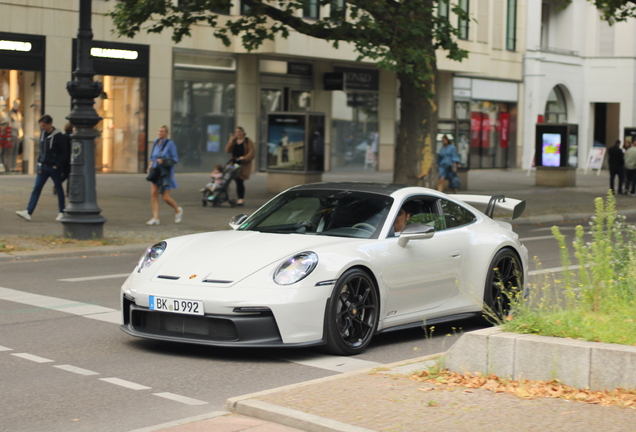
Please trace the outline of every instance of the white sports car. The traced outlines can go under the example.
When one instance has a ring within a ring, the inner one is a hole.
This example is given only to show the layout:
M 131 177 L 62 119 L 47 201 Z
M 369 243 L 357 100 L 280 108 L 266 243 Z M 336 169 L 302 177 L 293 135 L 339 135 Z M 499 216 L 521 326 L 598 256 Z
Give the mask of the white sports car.
M 123 331 L 142 338 L 221 346 L 260 347 L 302 347 L 323 345 L 327 351 L 341 356 L 361 353 L 377 333 L 476 316 L 486 309 L 503 318 L 509 311 L 508 293 L 522 291 L 527 269 L 527 252 L 509 223 L 491 219 L 495 207 L 511 210 L 516 218 L 523 212 L 526 202 L 497 196 L 446 195 L 430 189 L 389 184 L 365 183 L 319 183 L 294 187 L 278 195 L 250 216 L 240 215 L 231 220 L 232 230 L 187 235 L 162 241 L 149 248 L 122 287 Z M 469 202 L 489 205 L 483 213 L 470 206 Z

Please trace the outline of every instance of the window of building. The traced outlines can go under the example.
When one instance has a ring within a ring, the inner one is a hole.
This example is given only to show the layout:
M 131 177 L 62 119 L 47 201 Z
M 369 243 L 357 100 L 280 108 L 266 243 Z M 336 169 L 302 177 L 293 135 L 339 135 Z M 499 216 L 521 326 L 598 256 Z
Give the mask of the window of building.
M 330 17 L 334 20 L 344 20 L 346 17 L 346 4 L 344 0 L 332 0 L 330 6 Z
M 541 14 L 541 26 L 540 45 L 542 49 L 550 46 L 549 39 L 549 33 L 550 11 L 550 5 L 547 3 L 542 3 Z
M 181 50 L 174 53 L 172 129 L 171 135 L 177 144 L 182 172 L 193 172 L 227 162 L 228 157 L 225 151 L 225 145 L 235 126 L 236 87 L 235 58 L 227 56 L 212 56 L 207 53 L 187 50 Z
M 555 86 L 548 96 L 545 109 L 545 123 L 554 123 L 563 124 L 567 123 L 567 104 L 562 90 L 557 86 Z
M 320 18 L 319 9 L 320 5 L 318 0 L 305 0 L 303 10 L 303 18 L 312 19 L 316 19 L 316 20 Z
M 450 8 L 449 4 L 449 0 L 439 0 L 438 5 L 438 13 L 440 17 L 444 17 L 448 18 L 449 16 L 449 12 Z
M 215 7 L 209 10 L 214 13 L 221 14 L 230 15 L 231 1 L 226 0 L 224 1 L 217 1 Z M 188 6 L 188 5 L 193 3 L 193 0 L 178 0 L 178 6 L 184 8 Z
M 506 31 L 506 49 L 512 51 L 516 51 L 516 35 L 517 6 L 517 0 L 507 0 L 507 8 Z
M 469 19 L 464 19 L 458 18 L 458 35 L 459 39 L 468 40 L 469 38 Z M 468 15 L 470 12 L 470 0 L 459 0 L 459 5 Z
M 240 4 L 240 14 L 243 15 L 247 15 L 249 14 L 251 9 L 249 5 L 248 5 L 243 1 L 241 1 Z

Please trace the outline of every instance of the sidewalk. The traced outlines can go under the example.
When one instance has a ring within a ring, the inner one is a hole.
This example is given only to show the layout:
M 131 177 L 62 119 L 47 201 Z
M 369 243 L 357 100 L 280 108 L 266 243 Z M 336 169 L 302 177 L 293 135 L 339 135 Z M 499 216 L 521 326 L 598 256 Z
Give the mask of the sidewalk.
M 206 174 L 188 174 L 176 175 L 180 187 L 171 194 L 184 210 L 183 222 L 178 225 L 174 223 L 174 212 L 164 203 L 160 201 L 160 213 L 161 225 L 148 227 L 144 224 L 151 217 L 149 193 L 149 186 L 142 174 L 101 174 L 97 176 L 97 201 L 107 222 L 104 227 L 105 244 L 139 244 L 139 249 L 160 239 L 202 231 L 227 229 L 230 218 L 239 213 L 251 213 L 272 197 L 267 194 L 267 178 L 265 173 L 255 173 L 246 184 L 246 206 L 231 208 L 226 204 L 221 208 L 202 207 L 200 189 L 208 179 Z M 515 224 L 551 222 L 585 219 L 594 212 L 594 198 L 607 195 L 608 173 L 603 171 L 600 176 L 579 172 L 577 176 L 577 187 L 571 188 L 538 187 L 534 185 L 534 172 L 528 176 L 526 170 L 474 170 L 469 172 L 468 193 L 495 195 L 500 194 L 527 201 L 526 210 L 522 218 L 516 220 Z M 47 184 L 43 192 L 31 222 L 27 222 L 15 215 L 15 211 L 25 209 L 33 185 L 34 175 L 1 175 L 0 180 L 0 240 L 28 243 L 28 237 L 39 236 L 61 236 L 62 224 L 56 221 L 56 199 L 52 193 L 52 184 Z M 390 182 L 393 174 L 386 172 L 359 171 L 355 172 L 332 172 L 323 174 L 323 181 L 367 181 Z M 636 208 L 636 198 L 620 194 L 617 198 L 617 207 L 621 212 L 632 213 Z M 52 245 L 48 249 L 60 247 Z
M 480 390 L 469 391 L 423 390 L 433 385 L 410 380 L 410 372 L 424 367 L 429 359 L 422 358 L 420 364 L 413 364 L 413 360 L 374 370 L 352 372 L 228 400 L 228 408 L 236 413 L 216 413 L 135 431 L 193 432 L 200 431 L 229 432 L 292 432 L 299 431 L 322 432 L 343 432 L 506 431 L 636 431 L 636 410 L 569 402 L 557 399 L 519 399 L 513 396 Z M 107 222 L 103 228 L 107 241 L 127 243 L 80 249 L 84 255 L 124 252 L 140 253 L 149 244 L 167 237 L 203 231 L 227 229 L 230 218 L 239 213 L 251 213 L 268 200 L 265 174 L 256 172 L 247 183 L 246 205 L 242 207 L 202 207 L 199 189 L 207 180 L 207 174 L 176 174 L 179 187 L 172 195 L 184 210 L 183 223 L 176 225 L 170 208 L 161 202 L 161 226 L 146 226 L 144 222 L 150 218 L 149 187 L 142 174 L 114 174 L 97 176 L 98 203 Z M 468 193 L 495 195 L 500 194 L 527 201 L 526 212 L 516 223 L 545 223 L 588 218 L 594 211 L 593 199 L 607 195 L 608 173 L 603 171 L 600 176 L 578 172 L 576 188 L 549 188 L 534 186 L 534 174 L 521 170 L 474 170 L 469 173 Z M 57 213 L 55 197 L 51 193 L 52 185 L 46 186 L 31 223 L 16 217 L 15 211 L 25 208 L 34 180 L 34 176 L 0 176 L 0 240 L 27 244 L 30 238 L 37 236 L 61 236 L 62 225 L 54 220 Z M 391 173 L 363 172 L 325 173 L 324 181 L 368 181 L 391 182 Z M 45 255 L 77 254 L 77 248 L 53 245 L 49 248 L 27 252 L 0 253 L 0 260 L 11 260 Z M 617 197 L 617 207 L 622 213 L 636 214 L 636 198 L 622 195 Z

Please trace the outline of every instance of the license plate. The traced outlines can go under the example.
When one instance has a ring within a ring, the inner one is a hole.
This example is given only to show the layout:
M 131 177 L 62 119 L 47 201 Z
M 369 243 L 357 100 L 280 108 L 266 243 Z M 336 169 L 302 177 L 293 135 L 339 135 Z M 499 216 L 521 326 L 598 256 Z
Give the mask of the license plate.
M 158 311 L 194 315 L 204 315 L 203 301 L 178 299 L 153 296 L 149 296 L 149 309 Z

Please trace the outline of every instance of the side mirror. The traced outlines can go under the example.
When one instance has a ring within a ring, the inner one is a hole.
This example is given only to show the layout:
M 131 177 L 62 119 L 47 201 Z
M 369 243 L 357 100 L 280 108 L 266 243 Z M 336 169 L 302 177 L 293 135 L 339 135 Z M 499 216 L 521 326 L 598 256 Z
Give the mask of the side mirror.
M 229 223 L 230 227 L 234 230 L 235 230 L 249 217 L 245 214 L 240 214 L 231 218 L 230 222 Z
M 424 224 L 420 224 L 417 223 L 409 225 L 402 231 L 398 240 L 398 244 L 402 247 L 405 247 L 411 239 L 429 239 L 433 237 L 435 232 L 435 228 L 431 226 Z

